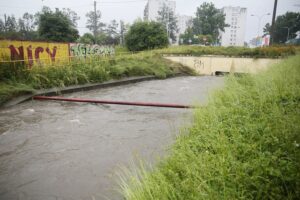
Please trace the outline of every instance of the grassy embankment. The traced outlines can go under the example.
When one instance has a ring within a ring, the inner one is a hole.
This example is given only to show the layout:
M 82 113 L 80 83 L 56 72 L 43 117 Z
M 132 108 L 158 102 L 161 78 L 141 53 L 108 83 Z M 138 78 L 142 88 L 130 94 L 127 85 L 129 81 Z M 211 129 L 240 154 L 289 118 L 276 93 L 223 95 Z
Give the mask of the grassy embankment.
M 165 78 L 173 75 L 177 73 L 183 73 L 194 74 L 192 70 L 164 59 L 159 55 L 154 56 L 149 53 L 129 54 L 129 55 L 125 53 L 112 58 L 93 58 L 85 60 L 74 61 L 65 64 L 41 66 L 34 66 L 31 70 L 19 64 L 2 64 L 0 67 L 0 105 L 10 99 L 21 94 L 30 93 L 37 89 L 42 89 L 56 87 L 62 87 L 81 84 L 102 82 L 113 79 L 119 79 L 125 77 L 152 75 L 161 78 Z
M 259 48 L 234 47 L 212 47 L 192 46 L 174 46 L 176 47 L 162 49 L 154 50 L 155 53 L 160 54 L 183 55 L 201 56 L 202 55 L 217 55 L 235 57 L 243 57 L 264 58 L 275 58 L 284 57 L 290 55 L 294 55 L 297 49 L 296 47 L 292 46 L 278 46 Z
M 300 84 L 300 56 L 296 55 L 271 68 L 265 73 L 258 75 L 249 75 L 238 78 L 228 76 L 224 90 L 215 92 L 208 105 L 194 111 L 194 124 L 184 133 L 179 136 L 170 151 L 168 156 L 159 162 L 155 168 L 149 171 L 145 169 L 145 165 L 131 170 L 122 181 L 122 187 L 125 200 L 160 200 L 170 199 L 174 200 L 229 199 L 299 199 L 300 195 Z
M 133 54 L 122 48 L 116 48 L 116 57 L 110 58 L 93 58 L 79 61 L 75 61 L 65 64 L 58 64 L 38 66 L 28 69 L 19 63 L 2 63 L 0 66 L 0 105 L 6 101 L 16 96 L 27 93 L 32 93 L 35 89 L 40 89 L 56 87 L 63 87 L 73 85 L 89 83 L 95 83 L 125 77 L 148 75 L 154 75 L 161 78 L 173 75 L 180 72 L 187 73 L 193 73 L 193 71 L 178 64 L 172 63 L 163 59 L 162 54 L 201 55 L 221 55 L 234 56 L 265 57 L 280 57 L 288 55 L 295 54 L 295 49 L 291 47 L 261 48 L 255 49 L 231 47 L 210 47 L 188 46 L 180 46 L 164 49 L 151 51 L 141 52 Z

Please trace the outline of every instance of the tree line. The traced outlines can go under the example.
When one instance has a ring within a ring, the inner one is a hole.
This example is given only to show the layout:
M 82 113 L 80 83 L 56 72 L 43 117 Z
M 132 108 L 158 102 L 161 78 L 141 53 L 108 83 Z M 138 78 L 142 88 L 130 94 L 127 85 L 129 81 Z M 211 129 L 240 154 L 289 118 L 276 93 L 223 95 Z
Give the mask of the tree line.
M 87 33 L 80 37 L 77 27 L 77 22 L 80 18 L 77 13 L 68 8 L 58 9 L 52 10 L 48 7 L 43 7 L 41 11 L 34 14 L 31 14 L 27 12 L 23 14 L 23 16 L 17 19 L 14 15 L 4 15 L 4 19 L 0 19 L 0 39 L 25 40 L 40 41 L 63 42 L 79 42 L 93 44 L 100 44 L 115 45 L 120 43 L 125 34 L 128 29 L 128 24 L 125 24 L 122 20 L 120 23 L 120 32 L 118 22 L 114 20 L 107 24 L 100 22 L 101 15 L 100 11 L 97 11 L 95 19 L 95 14 L 93 11 L 86 13 L 87 18 L 86 27 L 95 34 Z
M 0 39 L 27 40 L 33 40 L 59 42 L 76 42 L 92 44 L 111 45 L 126 44 L 127 48 L 134 51 L 164 47 L 170 43 L 174 43 L 177 39 L 178 31 L 178 23 L 177 18 L 170 8 L 165 5 L 158 12 L 157 22 L 137 20 L 131 25 L 127 24 L 123 21 L 118 22 L 114 20 L 106 24 L 101 21 L 101 10 L 91 11 L 86 14 L 87 19 L 86 26 L 92 33 L 86 33 L 80 37 L 77 27 L 77 22 L 80 18 L 77 13 L 68 8 L 58 9 L 51 10 L 49 7 L 43 7 L 41 11 L 34 14 L 25 13 L 21 18 L 17 19 L 12 15 L 4 15 L 4 19 L 0 19 Z M 225 22 L 225 14 L 212 3 L 205 2 L 196 8 L 196 13 L 192 20 L 188 22 L 186 31 L 178 37 L 180 44 L 201 44 L 205 45 L 218 44 L 220 33 L 228 26 Z M 287 12 L 287 13 L 276 18 L 274 37 L 274 43 L 283 43 L 289 38 L 293 38 L 295 34 L 300 28 L 300 13 Z M 266 35 L 270 30 L 270 25 L 266 24 L 264 31 Z M 289 31 L 289 37 L 286 36 Z

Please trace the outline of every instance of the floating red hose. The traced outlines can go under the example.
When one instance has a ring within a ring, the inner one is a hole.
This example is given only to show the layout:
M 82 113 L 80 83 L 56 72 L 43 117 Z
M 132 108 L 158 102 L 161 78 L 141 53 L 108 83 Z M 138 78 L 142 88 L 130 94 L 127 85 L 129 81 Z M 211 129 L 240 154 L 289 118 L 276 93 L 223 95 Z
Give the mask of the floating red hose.
M 177 108 L 196 108 L 193 106 L 188 105 L 170 104 L 152 103 L 139 102 L 135 102 L 117 101 L 99 100 L 87 99 L 71 98 L 67 98 L 55 96 L 54 97 L 42 96 L 36 96 L 32 98 L 36 100 L 53 100 L 60 101 L 79 102 L 94 103 L 105 104 L 109 104 L 126 105 L 139 106 L 158 107 Z

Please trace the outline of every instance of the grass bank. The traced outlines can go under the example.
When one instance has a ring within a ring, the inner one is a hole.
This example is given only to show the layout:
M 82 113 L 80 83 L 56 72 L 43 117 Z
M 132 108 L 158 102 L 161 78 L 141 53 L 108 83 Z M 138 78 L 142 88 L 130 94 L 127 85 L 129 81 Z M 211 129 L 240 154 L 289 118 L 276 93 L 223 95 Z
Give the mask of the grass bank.
M 116 53 L 115 57 L 106 59 L 97 57 L 78 60 L 74 60 L 70 63 L 38 66 L 29 69 L 25 67 L 20 63 L 1 63 L 0 68 L 0 105 L 14 97 L 22 94 L 31 93 L 35 90 L 40 89 L 56 87 L 61 87 L 89 83 L 96 83 L 119 78 L 126 77 L 148 75 L 154 75 L 160 78 L 171 76 L 179 72 L 194 74 L 191 70 L 178 64 L 172 63 L 163 59 L 162 55 L 168 54 L 177 55 L 192 55 L 196 56 L 205 55 L 220 55 L 240 57 L 272 57 L 270 58 L 284 57 L 288 55 L 292 55 L 296 53 L 296 48 L 291 46 L 281 47 L 258 48 L 254 49 L 239 47 L 212 47 L 190 46 L 177 46 L 164 49 L 159 49 L 150 51 L 138 52 L 129 52 L 125 49 L 121 47 L 116 47 Z
M 207 106 L 196 110 L 194 114 L 194 122 L 187 132 L 178 137 L 168 156 L 164 159 L 153 169 L 149 171 L 143 166 L 130 172 L 122 182 L 122 187 L 125 200 L 147 200 L 170 199 L 174 200 L 229 199 L 299 199 L 300 195 L 300 111 L 300 55 L 289 58 L 260 75 L 249 75 L 238 78 L 228 77 L 225 88 L 215 93 Z
M 236 57 L 244 57 L 265 58 L 274 58 L 285 57 L 289 55 L 295 55 L 297 48 L 293 46 L 278 46 L 253 48 L 239 47 L 221 47 L 189 46 L 174 46 L 169 48 L 154 50 L 155 53 L 160 54 L 184 55 L 200 56 L 203 55 L 218 55 Z
M 153 75 L 159 78 L 165 78 L 173 75 L 177 73 L 183 73 L 192 74 L 193 71 L 178 64 L 172 63 L 164 59 L 160 55 L 153 56 L 149 54 L 134 54 L 130 55 L 120 55 L 113 58 L 94 58 L 83 60 L 75 60 L 69 63 L 63 64 L 57 64 L 45 66 L 34 66 L 31 70 L 19 64 L 2 64 L 0 67 L 0 105 L 14 97 L 22 94 L 31 93 L 35 90 L 48 88 L 59 87 L 89 83 L 95 83 L 107 81 L 113 79 L 120 79 L 124 77 L 140 76 L 149 75 Z

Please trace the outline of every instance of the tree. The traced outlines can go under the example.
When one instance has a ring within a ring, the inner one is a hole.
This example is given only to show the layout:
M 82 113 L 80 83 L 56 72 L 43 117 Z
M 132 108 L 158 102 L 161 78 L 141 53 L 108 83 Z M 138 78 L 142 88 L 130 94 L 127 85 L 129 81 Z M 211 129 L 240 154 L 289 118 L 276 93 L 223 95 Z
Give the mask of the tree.
M 78 31 L 76 28 L 76 26 L 70 17 L 70 16 L 56 8 L 55 12 L 51 11 L 51 9 L 47 7 L 44 7 L 41 13 L 38 13 L 38 30 L 40 38 L 45 40 L 59 42 L 72 42 L 76 41 L 79 36 Z
M 206 46 L 212 44 L 213 43 L 213 39 L 211 35 L 198 35 L 197 38 L 198 36 L 199 43 Z
M 283 43 L 287 41 L 288 33 L 289 35 L 289 39 L 292 38 L 293 38 L 297 35 L 295 33 L 300 30 L 300 13 L 290 12 L 288 12 L 283 15 L 281 15 L 276 18 L 273 37 L 273 42 L 276 43 Z M 264 28 L 264 32 L 265 34 L 269 34 L 271 29 L 271 27 L 269 23 L 267 23 Z
M 127 48 L 131 51 L 138 51 L 150 49 L 166 47 L 168 44 L 168 39 L 166 31 L 162 24 L 157 22 L 148 22 L 136 21 L 130 28 L 128 32 L 125 37 L 126 44 Z
M 107 25 L 106 33 L 107 35 L 106 43 L 111 45 L 113 44 L 115 45 L 119 43 L 119 39 L 120 35 L 118 31 L 118 27 L 119 25 L 116 20 L 112 20 L 110 24 Z
M 94 37 L 96 38 L 96 36 L 100 33 L 104 31 L 104 28 L 106 25 L 100 21 L 101 17 L 101 13 L 98 9 L 96 12 L 92 11 L 91 11 L 86 14 L 87 20 L 86 26 L 89 30 L 93 32 Z
M 1 18 L 0 20 L 0 34 L 3 34 L 5 31 L 5 24 Z
M 220 32 L 218 31 L 224 31 L 224 28 L 229 26 L 225 24 L 225 14 L 221 13 L 223 12 L 215 7 L 213 3 L 208 3 L 204 2 L 201 6 L 197 8 L 196 16 L 193 20 L 193 31 L 195 35 L 211 35 L 215 43 L 218 39 Z
M 67 8 L 63 8 L 62 13 L 63 11 L 63 14 L 69 18 L 75 26 L 77 26 L 77 22 L 80 18 L 76 12 L 71 10 L 72 9 Z
M 38 35 L 36 31 L 35 32 L 36 24 L 35 20 L 34 15 L 30 14 L 26 12 L 21 19 L 20 17 L 18 21 L 19 27 L 19 31 L 21 36 L 23 40 L 36 40 L 38 37 Z
M 8 16 L 5 13 L 4 16 L 4 21 L 0 22 L 1 24 L 1 38 L 8 39 L 16 40 L 21 39 L 21 34 L 19 32 L 19 24 L 18 24 L 14 15 Z
M 106 31 L 108 35 L 114 37 L 118 36 L 118 32 L 117 30 L 119 25 L 116 20 L 112 20 L 110 24 L 107 25 L 107 27 Z
M 193 37 L 195 36 L 193 32 L 192 28 L 187 28 L 185 32 L 185 33 L 180 35 L 180 39 L 179 43 L 182 45 L 183 44 L 199 44 L 199 41 L 197 37 Z
M 168 37 L 172 39 L 172 42 L 175 42 L 176 40 L 176 35 L 178 31 L 177 23 L 177 19 L 174 14 L 170 7 L 168 7 L 165 3 L 159 12 L 158 10 L 158 15 L 159 15 L 157 19 L 158 22 L 162 23 L 165 28 L 166 26 L 167 34 L 168 32 Z
M 84 35 L 80 37 L 79 41 L 80 43 L 89 44 L 95 44 L 95 40 L 94 36 L 90 33 L 85 33 Z
M 28 32 L 33 31 L 34 31 L 34 30 L 36 26 L 34 15 L 30 14 L 26 12 L 25 14 L 24 12 L 22 19 L 24 23 L 24 30 Z
M 5 28 L 7 32 L 17 32 L 19 27 L 18 28 L 18 24 L 14 16 L 14 15 L 10 16 L 7 16 L 6 22 L 5 24 Z
M 107 34 L 103 32 L 101 33 L 100 33 L 96 36 L 96 40 L 97 42 L 96 43 L 100 45 L 107 45 L 109 40 L 109 38 Z
M 265 36 L 270 34 L 271 26 L 270 22 L 269 24 L 268 22 L 263 29 L 264 35 Z

